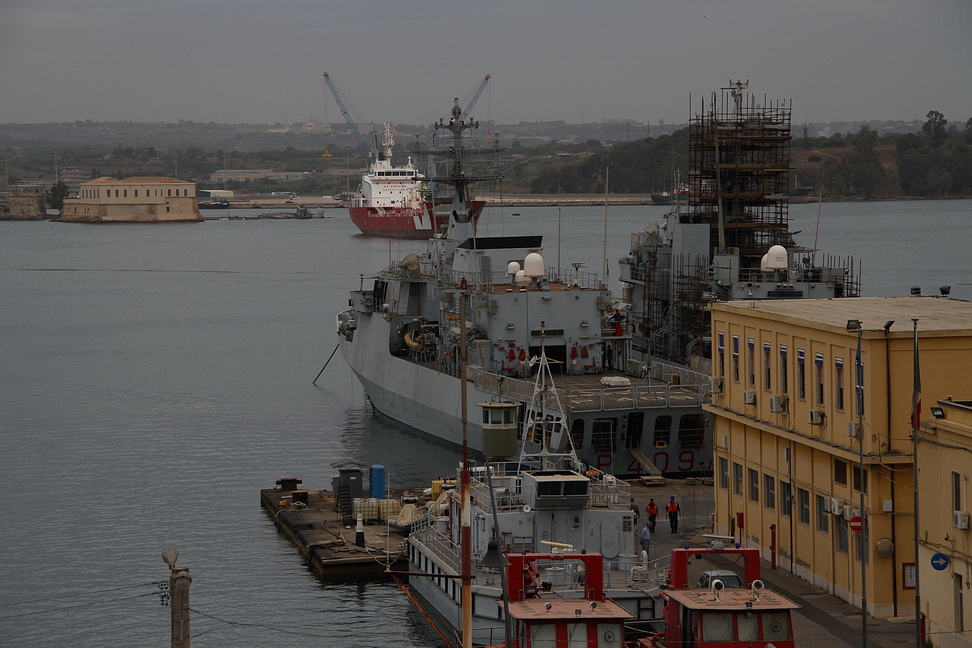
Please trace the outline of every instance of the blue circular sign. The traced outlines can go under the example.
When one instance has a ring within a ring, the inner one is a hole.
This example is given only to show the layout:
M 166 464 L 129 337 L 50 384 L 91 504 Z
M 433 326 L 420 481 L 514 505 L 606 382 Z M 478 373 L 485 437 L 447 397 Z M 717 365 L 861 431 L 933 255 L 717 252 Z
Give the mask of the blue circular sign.
M 936 571 L 941 571 L 947 568 L 949 564 L 949 557 L 944 554 L 939 552 L 934 554 L 931 559 L 931 565 Z

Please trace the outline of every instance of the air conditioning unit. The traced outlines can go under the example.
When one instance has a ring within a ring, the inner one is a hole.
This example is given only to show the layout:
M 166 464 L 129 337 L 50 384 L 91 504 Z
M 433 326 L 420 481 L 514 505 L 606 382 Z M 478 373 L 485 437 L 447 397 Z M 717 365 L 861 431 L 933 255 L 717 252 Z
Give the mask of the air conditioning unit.
M 953 511 L 953 525 L 956 529 L 965 530 L 969 528 L 969 514 L 965 512 L 957 511 Z
M 787 412 L 789 400 L 787 396 L 781 395 L 771 395 L 769 405 L 770 411 L 774 413 L 783 413 Z
M 828 498 L 824 498 L 823 501 L 823 508 L 825 512 L 832 512 L 832 500 Z
M 848 421 L 848 436 L 850 437 L 857 438 L 859 434 L 858 425 L 855 421 Z
M 756 403 L 756 393 L 752 391 L 744 391 L 743 396 L 743 400 L 744 404 L 755 405 Z
M 840 499 L 834 498 L 829 498 L 830 507 L 829 511 L 835 515 L 842 515 L 843 511 L 843 503 Z
M 723 435 L 721 438 L 721 446 L 719 446 L 723 449 L 728 449 L 728 435 Z
M 850 520 L 855 517 L 859 516 L 859 510 L 848 504 L 843 505 L 843 516 L 846 520 Z
M 821 410 L 810 410 L 810 423 L 813 425 L 823 425 L 825 418 L 825 412 Z
M 722 394 L 724 389 L 724 379 L 719 377 L 713 377 L 712 380 L 712 394 Z

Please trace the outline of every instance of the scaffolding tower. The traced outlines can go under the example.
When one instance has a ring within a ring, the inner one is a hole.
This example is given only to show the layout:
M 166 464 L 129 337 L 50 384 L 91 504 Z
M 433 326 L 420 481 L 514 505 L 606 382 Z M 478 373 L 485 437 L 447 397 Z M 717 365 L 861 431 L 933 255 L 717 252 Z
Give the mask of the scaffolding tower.
M 784 101 L 768 101 L 765 97 L 760 105 L 752 95 L 744 92 L 749 82 L 735 82 L 713 94 L 706 111 L 704 100 L 702 112 L 690 118 L 690 211 L 693 221 L 712 224 L 712 249 L 724 253 L 734 248 L 738 250 L 741 269 L 759 268 L 761 258 L 772 245 L 793 246 L 789 228 L 788 201 L 790 161 L 791 106 Z

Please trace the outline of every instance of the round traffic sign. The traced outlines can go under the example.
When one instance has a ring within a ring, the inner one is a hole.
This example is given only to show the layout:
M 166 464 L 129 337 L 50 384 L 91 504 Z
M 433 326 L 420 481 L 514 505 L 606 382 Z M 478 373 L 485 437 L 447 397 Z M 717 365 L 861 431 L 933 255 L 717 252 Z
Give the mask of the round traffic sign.
M 860 532 L 862 529 L 862 520 L 860 516 L 854 516 L 850 521 L 849 525 L 851 530 L 855 532 Z

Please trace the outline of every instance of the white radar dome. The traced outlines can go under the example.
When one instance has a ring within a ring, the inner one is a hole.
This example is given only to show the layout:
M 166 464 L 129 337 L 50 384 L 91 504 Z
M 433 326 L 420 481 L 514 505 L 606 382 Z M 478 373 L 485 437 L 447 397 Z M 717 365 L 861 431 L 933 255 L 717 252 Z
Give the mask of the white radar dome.
M 515 280 L 518 285 L 525 285 L 529 283 L 530 279 L 525 274 L 523 270 L 518 270 L 515 276 Z
M 507 273 L 512 276 L 516 276 L 516 274 L 520 271 L 520 267 L 519 263 L 515 261 L 511 261 L 508 265 Z
M 523 271 L 526 276 L 530 278 L 536 278 L 543 277 L 545 273 L 544 261 L 541 255 L 537 253 L 530 253 L 525 258 Z
M 787 251 L 782 245 L 773 245 L 768 251 L 766 255 L 766 270 L 780 270 L 788 268 L 788 258 Z

